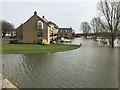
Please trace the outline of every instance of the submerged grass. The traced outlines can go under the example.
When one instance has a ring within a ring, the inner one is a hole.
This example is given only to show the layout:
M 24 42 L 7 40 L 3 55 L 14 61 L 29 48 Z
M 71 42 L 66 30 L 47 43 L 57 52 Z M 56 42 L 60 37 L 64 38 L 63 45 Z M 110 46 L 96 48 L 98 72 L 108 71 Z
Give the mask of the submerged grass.
M 45 53 L 58 52 L 71 50 L 76 49 L 80 47 L 79 45 L 75 45 L 61 44 L 54 44 L 44 45 L 30 44 L 3 44 L 2 47 L 2 53 L 5 54 L 32 54 Z

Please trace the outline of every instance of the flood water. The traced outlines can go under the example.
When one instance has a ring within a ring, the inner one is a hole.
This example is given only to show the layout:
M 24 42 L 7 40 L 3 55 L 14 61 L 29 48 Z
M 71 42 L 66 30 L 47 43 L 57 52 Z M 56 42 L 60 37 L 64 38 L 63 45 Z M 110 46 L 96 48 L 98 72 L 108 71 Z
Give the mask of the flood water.
M 73 42 L 71 43 L 78 44 L 81 42 L 83 43 L 81 47 L 75 50 L 54 53 L 40 54 L 4 54 L 2 55 L 3 61 L 3 76 L 9 80 L 14 84 L 15 84 L 20 88 L 117 88 L 118 86 L 118 48 L 114 48 L 114 49 L 111 48 L 106 45 L 101 44 L 92 40 L 87 40 L 78 38 L 71 41 Z

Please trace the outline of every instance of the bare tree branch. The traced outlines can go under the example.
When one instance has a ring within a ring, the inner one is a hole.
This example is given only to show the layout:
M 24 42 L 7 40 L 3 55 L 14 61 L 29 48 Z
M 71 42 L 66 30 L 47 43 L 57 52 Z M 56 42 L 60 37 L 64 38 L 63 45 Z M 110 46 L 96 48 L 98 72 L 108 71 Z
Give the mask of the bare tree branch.
M 108 28 L 108 31 L 112 32 L 111 33 L 112 48 L 114 45 L 113 43 L 115 39 L 116 33 L 119 29 L 120 25 L 120 1 L 110 0 L 112 1 L 108 0 L 103 0 L 105 1 L 101 0 L 98 5 L 98 10 L 100 11 L 103 16 L 100 18 L 102 19 L 101 24 L 103 28 L 107 31 Z

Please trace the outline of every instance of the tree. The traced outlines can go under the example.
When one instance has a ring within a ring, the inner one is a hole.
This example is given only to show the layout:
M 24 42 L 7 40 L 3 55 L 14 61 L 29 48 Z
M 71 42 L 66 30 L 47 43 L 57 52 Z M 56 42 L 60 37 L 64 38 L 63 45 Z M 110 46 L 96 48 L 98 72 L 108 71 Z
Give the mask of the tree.
M 110 32 L 110 37 L 109 41 L 111 46 L 114 47 L 114 41 L 116 36 L 116 32 L 119 30 L 120 22 L 120 1 L 110 0 L 103 0 L 105 1 L 101 0 L 98 4 L 98 10 L 99 10 L 101 15 L 102 15 L 101 17 L 102 21 L 101 22 L 102 26 L 106 31 Z
M 91 32 L 91 28 L 89 24 L 87 23 L 89 22 L 82 22 L 81 27 L 82 31 L 83 29 L 83 33 L 85 36 L 86 39 L 87 37 L 89 32 L 90 33 Z
M 93 30 L 94 36 L 95 41 L 97 38 L 98 31 L 99 32 L 103 31 L 102 30 L 101 26 L 100 17 L 95 18 L 97 17 L 94 18 L 92 19 L 91 24 Z
M 2 24 L 2 33 L 1 33 L 4 38 L 7 33 L 12 35 L 10 36 L 12 36 L 14 31 L 15 31 L 15 27 L 13 26 L 14 25 L 4 20 L 2 20 L 3 21 L 0 21 L 1 26 Z

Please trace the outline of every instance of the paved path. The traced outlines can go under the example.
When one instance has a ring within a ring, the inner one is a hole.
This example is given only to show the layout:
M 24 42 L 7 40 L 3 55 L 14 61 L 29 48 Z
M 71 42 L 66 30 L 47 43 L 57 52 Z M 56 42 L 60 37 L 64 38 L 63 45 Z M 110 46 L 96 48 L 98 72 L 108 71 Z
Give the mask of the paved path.
M 13 89 L 18 90 L 20 90 L 8 80 L 7 79 L 3 79 L 1 73 L 0 75 L 0 89 L 4 88 L 8 89 L 6 88 L 11 88 L 11 90 Z

